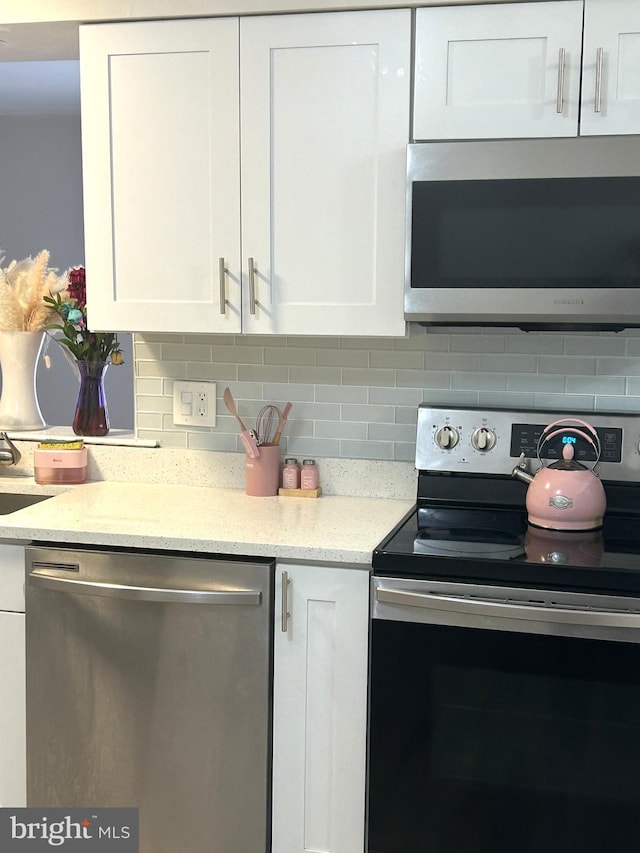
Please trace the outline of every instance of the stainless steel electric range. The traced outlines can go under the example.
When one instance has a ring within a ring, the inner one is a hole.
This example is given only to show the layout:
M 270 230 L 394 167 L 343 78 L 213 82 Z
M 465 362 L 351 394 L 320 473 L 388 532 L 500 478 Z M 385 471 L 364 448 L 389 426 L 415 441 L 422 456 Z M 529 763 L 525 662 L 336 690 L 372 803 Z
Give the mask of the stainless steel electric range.
M 570 533 L 528 526 L 525 502 L 527 486 L 510 475 L 522 455 L 531 472 L 537 469 L 540 433 L 560 412 L 451 409 L 424 405 L 419 407 L 416 461 L 418 486 L 416 506 L 376 549 L 373 560 L 368 803 L 368 853 L 404 853 L 409 850 L 437 853 L 614 853 L 632 850 L 640 831 L 640 416 L 590 413 L 582 416 L 596 428 L 602 449 L 597 467 L 607 495 L 607 509 L 601 529 Z M 578 438 L 574 456 L 588 466 L 596 464 L 594 449 Z M 544 446 L 545 462 L 562 456 L 562 435 Z

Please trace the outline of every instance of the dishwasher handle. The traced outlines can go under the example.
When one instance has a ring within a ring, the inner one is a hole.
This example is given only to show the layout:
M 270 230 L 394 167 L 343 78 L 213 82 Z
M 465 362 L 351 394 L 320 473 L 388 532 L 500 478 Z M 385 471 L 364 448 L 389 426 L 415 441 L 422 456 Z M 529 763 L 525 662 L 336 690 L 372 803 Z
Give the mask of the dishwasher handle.
M 262 591 L 253 589 L 193 590 L 160 588 L 88 581 L 51 576 L 34 570 L 29 573 L 29 582 L 38 587 L 58 591 L 121 599 L 155 602 L 228 605 L 261 605 Z

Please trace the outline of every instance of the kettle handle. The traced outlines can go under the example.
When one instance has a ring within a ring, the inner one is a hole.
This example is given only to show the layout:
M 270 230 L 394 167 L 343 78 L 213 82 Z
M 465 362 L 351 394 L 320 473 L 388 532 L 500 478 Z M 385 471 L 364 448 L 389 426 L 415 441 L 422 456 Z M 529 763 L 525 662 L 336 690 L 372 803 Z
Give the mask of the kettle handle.
M 541 438 L 553 428 L 561 424 L 578 424 L 586 428 L 599 443 L 599 438 L 594 427 L 586 421 L 578 418 L 569 417 L 565 418 L 562 418 L 552 422 L 545 427 L 542 432 L 540 438 Z
M 547 425 L 543 430 L 539 438 L 536 450 L 539 463 L 542 466 L 541 451 L 545 443 L 558 435 L 565 433 L 571 433 L 581 437 L 587 441 L 594 449 L 596 454 L 596 459 L 591 470 L 595 472 L 595 470 L 600 460 L 601 452 L 601 443 L 596 430 L 589 424 L 585 421 L 575 418 L 564 418 L 555 421 Z M 588 429 L 591 435 L 579 428 L 568 426 L 555 429 L 554 428 L 566 423 L 571 424 L 580 424 Z

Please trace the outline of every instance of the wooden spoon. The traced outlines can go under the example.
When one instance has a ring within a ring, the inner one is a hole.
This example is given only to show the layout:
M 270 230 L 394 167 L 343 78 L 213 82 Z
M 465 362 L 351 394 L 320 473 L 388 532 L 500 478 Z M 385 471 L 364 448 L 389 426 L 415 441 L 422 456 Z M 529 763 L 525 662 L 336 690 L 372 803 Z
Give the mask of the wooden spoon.
M 236 419 L 241 429 L 240 438 L 244 445 L 247 453 L 252 458 L 256 458 L 261 455 L 255 439 L 247 429 L 239 415 L 229 387 L 225 387 L 223 394 L 223 400 L 228 410 Z

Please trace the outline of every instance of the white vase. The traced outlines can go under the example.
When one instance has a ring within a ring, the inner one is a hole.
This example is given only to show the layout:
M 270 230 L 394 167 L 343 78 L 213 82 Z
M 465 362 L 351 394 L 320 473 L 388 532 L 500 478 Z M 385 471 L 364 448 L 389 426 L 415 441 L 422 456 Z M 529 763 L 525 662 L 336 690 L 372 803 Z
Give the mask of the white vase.
M 38 359 L 43 346 L 45 331 L 0 331 L 0 367 L 2 374 L 2 388 L 0 396 L 0 430 L 24 431 L 45 429 L 46 424 L 39 407 L 36 390 L 36 372 Z

